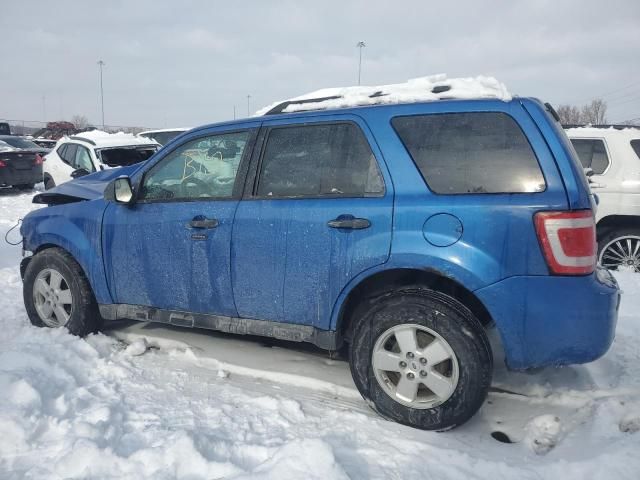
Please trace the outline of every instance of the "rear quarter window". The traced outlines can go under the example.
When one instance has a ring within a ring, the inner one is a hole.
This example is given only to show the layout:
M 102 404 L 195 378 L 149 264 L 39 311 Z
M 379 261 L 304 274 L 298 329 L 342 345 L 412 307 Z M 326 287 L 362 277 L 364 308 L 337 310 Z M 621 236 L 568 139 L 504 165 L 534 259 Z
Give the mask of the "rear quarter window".
M 465 113 L 437 114 L 394 117 L 392 124 L 428 186 L 434 192 L 440 194 L 508 193 L 529 193 L 545 191 L 546 185 L 538 161 L 526 137 L 514 119 L 502 112 L 469 112 Z

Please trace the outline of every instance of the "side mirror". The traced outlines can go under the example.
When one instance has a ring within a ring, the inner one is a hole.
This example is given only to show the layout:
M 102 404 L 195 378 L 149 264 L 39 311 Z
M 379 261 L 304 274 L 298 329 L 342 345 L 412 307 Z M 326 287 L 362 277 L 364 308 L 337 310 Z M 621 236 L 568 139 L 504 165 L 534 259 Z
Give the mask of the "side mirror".
M 83 168 L 80 168 L 75 170 L 70 174 L 73 179 L 77 178 L 91 174 L 90 173 L 90 172 Z
M 104 196 L 105 200 L 123 204 L 129 204 L 133 203 L 133 190 L 130 179 L 126 175 L 115 179 L 106 186 Z

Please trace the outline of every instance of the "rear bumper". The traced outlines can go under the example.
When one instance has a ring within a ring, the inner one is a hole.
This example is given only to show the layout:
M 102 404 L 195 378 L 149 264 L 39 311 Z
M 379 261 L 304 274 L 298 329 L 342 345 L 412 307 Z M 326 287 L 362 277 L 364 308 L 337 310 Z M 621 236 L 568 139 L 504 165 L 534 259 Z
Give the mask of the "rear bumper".
M 38 165 L 30 169 L 22 170 L 14 169 L 6 167 L 0 168 L 0 186 L 6 186 L 26 184 L 35 184 L 43 181 L 42 165 Z
M 474 292 L 487 308 L 500 332 L 508 366 L 513 369 L 524 369 L 550 365 L 561 365 L 587 363 L 600 357 L 606 353 L 614 339 L 620 296 L 619 288 L 613 276 L 605 269 L 599 269 L 591 275 L 575 277 L 550 276 L 512 277 Z

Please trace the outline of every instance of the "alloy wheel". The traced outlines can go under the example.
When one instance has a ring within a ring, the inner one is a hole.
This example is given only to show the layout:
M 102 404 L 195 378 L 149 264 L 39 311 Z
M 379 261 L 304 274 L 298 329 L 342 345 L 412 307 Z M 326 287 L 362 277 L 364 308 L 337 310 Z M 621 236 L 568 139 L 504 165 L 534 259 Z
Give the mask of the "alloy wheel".
M 630 270 L 636 272 L 640 272 L 640 237 L 631 235 L 616 238 L 605 245 L 600 254 L 599 260 L 600 264 L 606 268 L 614 270 Z
M 41 271 L 37 276 L 34 283 L 33 292 L 33 298 L 35 307 L 39 317 L 48 327 L 61 327 L 67 324 L 72 313 L 73 304 L 73 300 L 69 284 L 62 274 L 58 271 L 52 268 L 48 268 Z

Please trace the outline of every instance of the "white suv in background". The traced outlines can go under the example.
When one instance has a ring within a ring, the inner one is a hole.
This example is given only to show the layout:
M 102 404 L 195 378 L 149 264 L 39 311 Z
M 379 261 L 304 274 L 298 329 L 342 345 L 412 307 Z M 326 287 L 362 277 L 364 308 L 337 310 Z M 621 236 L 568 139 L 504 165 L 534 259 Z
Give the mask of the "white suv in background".
M 604 266 L 611 269 L 627 269 L 640 272 L 640 127 L 618 126 L 604 126 L 602 127 L 588 127 L 570 128 L 566 131 L 585 169 L 591 168 L 589 181 L 592 191 L 599 199 L 596 218 L 597 223 L 598 255 L 599 262 Z
M 121 133 L 111 134 L 96 130 L 80 133 L 76 135 L 62 138 L 44 159 L 43 170 L 43 179 L 46 190 L 75 178 L 89 174 L 99 170 L 135 164 L 146 160 L 154 154 L 160 147 L 158 143 L 150 139 L 129 134 Z

